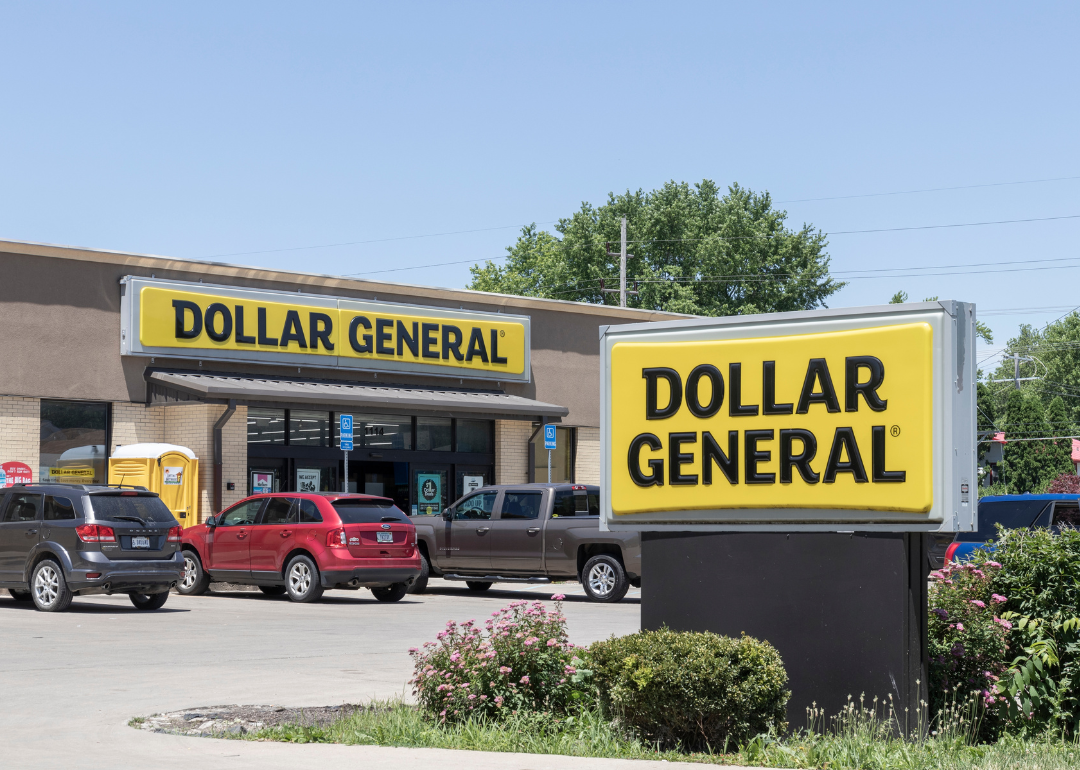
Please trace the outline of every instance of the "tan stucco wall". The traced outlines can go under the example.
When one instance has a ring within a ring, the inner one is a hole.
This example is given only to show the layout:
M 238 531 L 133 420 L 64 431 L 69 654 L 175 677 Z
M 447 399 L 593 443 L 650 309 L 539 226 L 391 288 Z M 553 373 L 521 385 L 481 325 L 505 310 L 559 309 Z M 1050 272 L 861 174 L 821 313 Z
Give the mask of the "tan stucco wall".
M 34 481 L 38 481 L 39 468 L 40 404 L 39 399 L 13 396 L 0 396 L 0 464 L 8 462 L 23 462 L 31 468 Z
M 120 356 L 120 278 L 130 275 L 286 290 L 396 302 L 494 312 L 499 311 L 530 315 L 532 335 L 532 383 L 502 383 L 506 392 L 568 407 L 567 425 L 599 426 L 599 326 L 604 325 L 678 318 L 669 314 L 455 290 L 381 283 L 79 249 L 0 242 L 0 326 L 5 332 L 0 338 L 0 393 L 33 397 L 70 398 L 131 402 L 146 401 L 144 371 L 151 359 Z M 375 379 L 363 372 L 303 368 L 301 375 L 362 381 L 456 387 L 460 380 L 392 374 Z M 297 367 L 205 363 L 208 370 L 297 376 Z M 156 366 L 199 370 L 199 360 L 156 360 Z M 465 379 L 464 387 L 492 388 L 495 383 Z

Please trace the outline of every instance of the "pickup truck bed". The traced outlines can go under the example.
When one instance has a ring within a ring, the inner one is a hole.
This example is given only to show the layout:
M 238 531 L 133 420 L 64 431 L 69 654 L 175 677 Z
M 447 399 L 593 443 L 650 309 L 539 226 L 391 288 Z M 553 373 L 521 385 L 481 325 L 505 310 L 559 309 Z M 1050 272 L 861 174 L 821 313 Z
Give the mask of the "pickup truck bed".
M 640 586 L 641 572 L 640 537 L 635 533 L 600 532 L 599 527 L 599 487 L 582 485 L 537 483 L 516 485 L 489 485 L 469 494 L 446 509 L 441 516 L 412 516 L 423 561 L 422 574 L 410 590 L 416 594 L 425 590 L 428 574 L 465 581 L 470 588 L 481 592 L 497 582 L 523 582 L 538 583 L 569 579 L 580 580 L 591 600 L 608 602 L 621 600 L 630 585 Z

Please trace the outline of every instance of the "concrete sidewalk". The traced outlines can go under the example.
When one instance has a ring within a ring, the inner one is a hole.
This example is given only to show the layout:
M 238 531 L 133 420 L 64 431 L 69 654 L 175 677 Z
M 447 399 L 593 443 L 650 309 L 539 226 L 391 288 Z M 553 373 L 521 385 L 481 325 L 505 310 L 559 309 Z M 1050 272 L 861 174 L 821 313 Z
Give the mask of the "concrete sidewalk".
M 375 601 L 368 591 L 328 593 L 324 602 L 305 606 L 251 592 L 196 597 L 171 596 L 163 611 L 137 612 L 125 596 L 76 599 L 68 613 L 43 614 L 0 593 L 0 767 L 24 770 L 210 770 L 241 768 L 267 770 L 317 767 L 321 770 L 437 768 L 441 770 L 623 768 L 671 764 L 567 757 L 360 746 L 260 743 L 156 734 L 127 727 L 132 716 L 222 704 L 333 705 L 406 695 L 412 665 L 407 649 L 432 639 L 448 620 L 483 619 L 515 598 L 546 599 L 538 595 L 497 590 L 482 595 L 441 585 L 432 592 L 389 605 Z M 639 628 L 639 605 L 632 601 L 600 606 L 570 596 L 564 606 L 571 638 L 578 645 Z

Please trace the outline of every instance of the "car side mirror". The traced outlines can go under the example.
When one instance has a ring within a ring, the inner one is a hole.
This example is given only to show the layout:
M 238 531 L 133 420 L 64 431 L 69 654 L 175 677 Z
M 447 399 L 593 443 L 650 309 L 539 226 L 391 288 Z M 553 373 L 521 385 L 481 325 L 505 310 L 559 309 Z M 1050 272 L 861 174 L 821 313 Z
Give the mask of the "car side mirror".
M 453 512 L 452 508 L 448 507 L 442 511 L 442 518 L 447 521 L 451 521 L 453 517 Z
M 217 526 L 217 521 L 215 516 L 211 515 L 204 521 L 205 525 L 209 528 L 213 528 Z

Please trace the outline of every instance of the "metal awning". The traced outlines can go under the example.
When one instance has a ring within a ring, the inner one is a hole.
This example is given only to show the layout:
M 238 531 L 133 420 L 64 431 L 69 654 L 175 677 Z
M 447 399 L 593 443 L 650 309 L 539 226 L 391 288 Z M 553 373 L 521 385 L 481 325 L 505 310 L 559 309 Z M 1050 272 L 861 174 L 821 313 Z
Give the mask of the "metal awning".
M 497 392 L 442 389 L 402 386 L 380 386 L 339 381 L 286 379 L 188 372 L 151 371 L 146 375 L 151 385 L 151 402 L 159 403 L 195 400 L 221 402 L 231 400 L 250 405 L 323 406 L 335 411 L 347 409 L 402 412 L 448 416 L 483 417 L 522 420 L 548 420 L 566 417 L 568 409 L 561 406 Z

